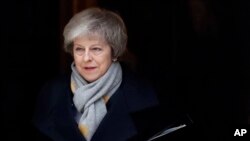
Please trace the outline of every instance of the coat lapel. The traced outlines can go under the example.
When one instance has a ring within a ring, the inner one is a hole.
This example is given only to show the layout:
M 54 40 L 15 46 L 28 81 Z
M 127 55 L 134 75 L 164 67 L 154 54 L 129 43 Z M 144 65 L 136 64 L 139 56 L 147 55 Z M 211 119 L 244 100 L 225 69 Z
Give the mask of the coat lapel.
M 129 114 L 129 112 L 126 104 L 124 98 L 125 100 L 123 93 L 121 92 L 116 94 L 110 99 L 110 103 L 111 102 L 110 108 L 107 114 L 101 123 L 97 130 L 92 139 L 92 141 L 125 141 L 136 134 L 137 132 L 132 119 Z
M 81 134 L 78 128 L 78 126 L 74 119 L 71 115 L 70 111 L 67 108 L 66 110 L 65 108 L 63 112 L 61 108 L 60 111 L 58 110 L 61 114 L 58 113 L 56 117 L 55 115 L 55 119 L 53 119 L 55 124 L 54 124 L 55 126 L 54 127 L 55 129 L 62 138 L 66 141 L 85 141 L 85 139 Z
M 64 97 L 63 95 L 63 99 L 59 100 L 57 104 L 53 119 L 52 119 L 54 122 L 54 127 L 55 129 L 62 138 L 66 141 L 85 141 L 85 139 L 80 132 L 78 128 L 78 126 L 74 119 L 73 114 L 73 108 L 71 101 L 71 96 L 72 94 L 69 90 Z

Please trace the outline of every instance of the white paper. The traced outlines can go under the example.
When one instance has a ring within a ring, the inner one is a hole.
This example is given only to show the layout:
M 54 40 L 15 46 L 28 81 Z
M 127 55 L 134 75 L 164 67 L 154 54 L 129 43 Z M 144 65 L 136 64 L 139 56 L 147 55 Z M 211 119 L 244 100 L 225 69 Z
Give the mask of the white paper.
M 186 124 L 184 124 L 174 127 L 166 129 L 158 133 L 146 141 L 152 141 L 160 137 L 175 131 L 180 129 L 186 127 Z

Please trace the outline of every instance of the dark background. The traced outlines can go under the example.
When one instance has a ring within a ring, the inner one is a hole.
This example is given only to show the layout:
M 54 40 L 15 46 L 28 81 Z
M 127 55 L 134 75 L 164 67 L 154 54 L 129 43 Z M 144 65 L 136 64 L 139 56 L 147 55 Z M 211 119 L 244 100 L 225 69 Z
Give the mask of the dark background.
M 202 140 L 224 140 L 232 137 L 229 130 L 249 124 L 250 106 L 249 97 L 250 83 L 250 17 L 250 2 L 241 0 L 228 1 L 216 0 L 174 0 L 170 1 L 150 0 L 96 0 L 95 3 L 86 1 L 84 7 L 92 5 L 99 5 L 119 12 L 124 19 L 127 26 L 129 39 L 128 48 L 134 58 L 125 57 L 133 69 L 152 83 L 156 88 L 161 102 L 164 106 L 189 113 L 195 122 L 195 124 L 204 138 Z M 75 10 L 70 11 L 68 7 L 75 7 L 66 0 L 27 0 L 23 1 L 13 0 L 1 2 L 0 8 L 1 20 L 1 65 L 1 119 L 1 134 L 9 140 L 22 140 L 33 139 L 34 135 L 33 128 L 30 122 L 33 113 L 36 96 L 42 84 L 57 74 L 65 72 L 70 61 L 67 55 L 62 52 L 62 29 Z

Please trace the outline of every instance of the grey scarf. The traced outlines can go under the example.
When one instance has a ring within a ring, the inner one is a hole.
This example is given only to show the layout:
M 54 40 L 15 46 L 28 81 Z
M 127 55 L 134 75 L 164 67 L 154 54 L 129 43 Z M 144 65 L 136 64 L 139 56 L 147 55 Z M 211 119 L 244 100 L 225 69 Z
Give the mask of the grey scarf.
M 119 87 L 121 83 L 122 79 L 122 70 L 120 64 L 117 62 L 113 62 L 107 71 L 102 77 L 95 81 L 91 83 L 87 83 L 76 70 L 74 63 L 72 63 L 71 67 L 72 71 L 71 78 L 71 88 L 74 95 L 73 100 L 74 104 L 76 108 L 80 114 L 80 119 L 78 122 L 79 128 L 82 133 L 86 139 L 88 141 L 91 139 L 94 133 L 107 112 L 106 105 L 107 100 L 112 96 Z

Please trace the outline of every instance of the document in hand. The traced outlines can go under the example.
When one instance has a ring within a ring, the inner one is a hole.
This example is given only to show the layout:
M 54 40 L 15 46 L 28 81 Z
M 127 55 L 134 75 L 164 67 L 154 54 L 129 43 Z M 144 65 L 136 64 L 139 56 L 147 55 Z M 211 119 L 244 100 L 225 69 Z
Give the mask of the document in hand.
M 142 112 L 133 114 L 132 116 L 135 122 L 136 127 L 139 134 L 137 137 L 135 137 L 137 141 L 159 141 L 159 140 L 168 138 L 168 134 L 172 134 L 173 132 L 177 132 L 192 125 L 194 123 L 193 122 L 189 115 L 185 113 L 174 112 L 169 110 L 156 107 L 156 108 L 146 110 Z

